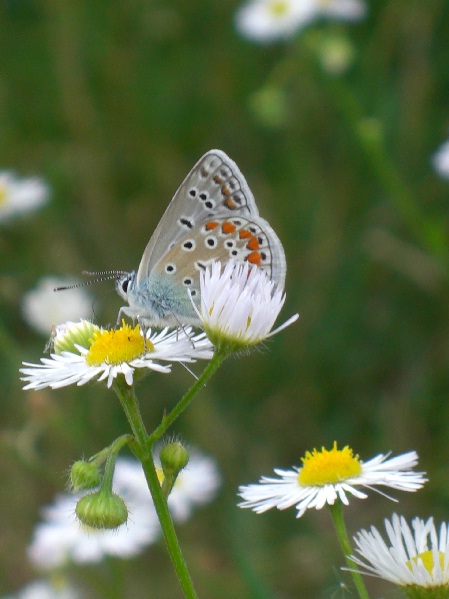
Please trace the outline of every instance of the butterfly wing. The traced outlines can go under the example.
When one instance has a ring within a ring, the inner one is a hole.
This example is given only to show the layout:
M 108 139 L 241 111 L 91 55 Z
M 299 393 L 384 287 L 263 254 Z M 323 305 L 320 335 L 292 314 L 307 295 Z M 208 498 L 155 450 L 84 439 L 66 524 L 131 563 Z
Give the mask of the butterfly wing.
M 269 276 L 280 288 L 284 287 L 286 268 L 285 257 L 281 242 L 267 221 L 258 216 L 248 217 L 212 218 L 193 230 L 176 243 L 153 268 L 152 273 L 158 279 L 163 273 L 167 281 L 171 278 L 180 285 L 190 290 L 193 297 L 199 297 L 199 272 L 206 269 L 211 262 L 220 260 L 223 264 L 233 260 L 238 263 L 248 262 L 266 272 Z
M 146 279 L 157 264 L 164 258 L 164 263 L 171 261 L 169 255 L 181 240 L 187 238 L 201 225 L 213 218 L 228 218 L 240 216 L 250 218 L 258 218 L 258 210 L 253 196 L 243 175 L 238 167 L 222 150 L 213 149 L 202 156 L 192 169 L 176 192 L 145 249 L 137 274 L 137 284 Z

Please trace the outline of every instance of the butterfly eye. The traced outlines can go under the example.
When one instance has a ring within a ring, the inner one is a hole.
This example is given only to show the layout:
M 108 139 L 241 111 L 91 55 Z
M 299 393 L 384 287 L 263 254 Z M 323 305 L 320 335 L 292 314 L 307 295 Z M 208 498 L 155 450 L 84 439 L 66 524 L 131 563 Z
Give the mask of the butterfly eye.
M 129 277 L 120 282 L 121 288 L 124 293 L 127 293 L 130 280 Z

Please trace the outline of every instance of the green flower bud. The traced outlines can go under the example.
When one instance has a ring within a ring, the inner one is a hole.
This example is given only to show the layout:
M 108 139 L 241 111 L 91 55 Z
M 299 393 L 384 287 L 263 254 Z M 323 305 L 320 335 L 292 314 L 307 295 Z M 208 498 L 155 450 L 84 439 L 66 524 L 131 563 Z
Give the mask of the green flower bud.
M 179 473 L 187 464 L 189 460 L 189 453 L 180 442 L 175 442 L 164 446 L 159 454 L 164 477 L 162 485 L 162 491 L 165 497 L 168 497 L 175 483 Z
M 64 325 L 61 325 L 56 328 L 56 333 L 53 339 L 53 346 L 55 354 L 61 354 L 62 351 L 66 351 L 74 353 L 79 353 L 74 344 L 80 345 L 85 348 L 89 348 L 91 344 L 91 339 L 94 332 L 100 328 L 87 320 L 82 320 L 78 323 L 73 323 L 71 322 Z
M 125 523 L 128 518 L 128 510 L 125 503 L 121 497 L 107 490 L 101 489 L 99 491 L 86 495 L 79 500 L 76 506 L 76 516 L 84 525 L 98 529 L 114 529 Z
M 98 467 L 95 463 L 78 460 L 72 465 L 70 473 L 70 488 L 76 492 L 92 488 L 98 486 L 101 481 L 101 475 Z
M 186 466 L 189 460 L 189 454 L 186 448 L 179 442 L 174 442 L 164 446 L 160 452 L 160 460 L 163 472 L 165 477 L 172 475 L 177 476 L 182 469 Z

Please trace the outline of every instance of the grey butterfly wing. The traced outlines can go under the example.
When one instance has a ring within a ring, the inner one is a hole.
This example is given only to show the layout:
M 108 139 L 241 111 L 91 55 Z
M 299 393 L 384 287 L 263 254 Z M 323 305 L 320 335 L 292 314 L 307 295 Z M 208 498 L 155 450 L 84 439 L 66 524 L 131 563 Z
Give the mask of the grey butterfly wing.
M 204 154 L 192 169 L 178 189 L 166 210 L 145 249 L 137 273 L 137 280 L 138 284 L 149 275 L 157 263 L 181 241 L 199 226 L 212 218 L 229 217 L 233 216 L 258 217 L 258 210 L 252 193 L 243 175 L 237 165 L 222 150 L 214 149 Z
M 232 260 L 241 264 L 247 262 L 266 272 L 268 276 L 279 288 L 283 289 L 285 280 L 286 266 L 285 257 L 281 242 L 267 221 L 259 216 L 214 217 L 196 227 L 174 245 L 152 269 L 151 276 L 156 280 L 173 281 L 173 288 L 183 287 L 190 290 L 191 295 L 194 299 L 200 297 L 199 280 L 199 273 L 212 262 L 219 261 L 224 264 Z

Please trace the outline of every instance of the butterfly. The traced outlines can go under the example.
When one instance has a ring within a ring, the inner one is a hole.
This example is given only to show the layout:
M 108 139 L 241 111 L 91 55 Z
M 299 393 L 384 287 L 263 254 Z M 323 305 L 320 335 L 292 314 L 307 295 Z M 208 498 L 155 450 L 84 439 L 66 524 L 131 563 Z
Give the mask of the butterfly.
M 200 272 L 206 270 L 211 262 L 219 261 L 223 264 L 232 260 L 238 263 L 248 262 L 252 266 L 265 271 L 278 287 L 283 289 L 286 271 L 285 255 L 281 242 L 269 223 L 260 216 L 252 193 L 243 175 L 236 164 L 222 150 L 214 149 L 204 154 L 194 166 L 178 189 L 145 248 L 138 270 L 130 272 L 116 271 L 116 290 L 129 304 L 120 309 L 119 315 L 124 314 L 142 321 L 149 326 L 178 326 L 186 324 L 199 325 L 200 320 L 193 307 L 191 299 L 198 305 L 200 300 Z

